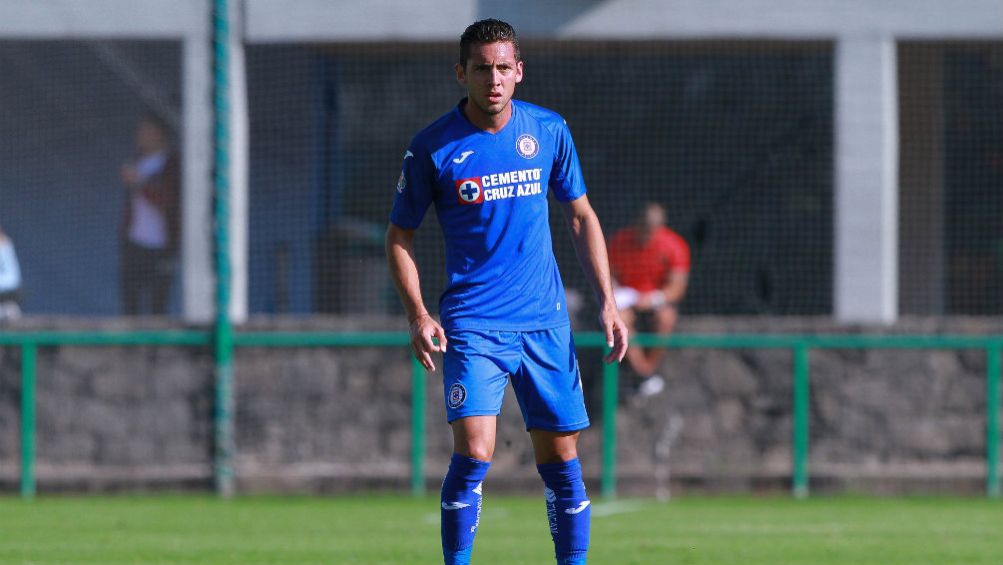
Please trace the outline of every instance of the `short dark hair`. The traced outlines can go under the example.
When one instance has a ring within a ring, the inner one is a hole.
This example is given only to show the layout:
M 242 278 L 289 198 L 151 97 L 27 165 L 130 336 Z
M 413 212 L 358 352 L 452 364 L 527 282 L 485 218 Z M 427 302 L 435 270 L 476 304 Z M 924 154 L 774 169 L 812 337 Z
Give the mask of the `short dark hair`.
M 519 43 L 514 28 L 506 22 L 490 18 L 475 22 L 466 28 L 460 38 L 460 63 L 464 68 L 469 57 L 471 45 L 477 43 L 509 42 L 513 45 L 516 61 L 520 60 Z

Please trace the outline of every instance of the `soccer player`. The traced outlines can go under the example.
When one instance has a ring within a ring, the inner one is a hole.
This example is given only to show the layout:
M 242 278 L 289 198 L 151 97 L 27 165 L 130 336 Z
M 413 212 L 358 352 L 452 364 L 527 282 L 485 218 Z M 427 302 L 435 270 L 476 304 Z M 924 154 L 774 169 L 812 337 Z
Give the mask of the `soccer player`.
M 418 360 L 430 371 L 435 369 L 432 353 L 443 352 L 444 396 L 455 448 L 441 491 L 441 529 L 444 560 L 447 565 L 468 564 L 481 511 L 482 484 L 495 449 L 496 423 L 507 383 L 511 381 L 532 441 L 538 470 L 544 482 L 547 512 L 558 565 L 584 565 L 589 542 L 590 510 L 575 446 L 581 430 L 589 425 L 570 326 L 564 289 L 552 250 L 547 194 L 552 192 L 566 216 L 578 257 L 600 303 L 600 319 L 610 350 L 605 362 L 622 361 L 628 341 L 627 329 L 618 312 L 613 295 L 606 248 L 599 221 L 588 200 L 577 154 L 567 125 L 557 113 L 511 98 L 524 73 L 516 35 L 510 24 L 489 18 L 470 25 L 461 36 L 456 78 L 468 94 L 455 108 L 417 134 L 405 153 L 386 238 L 389 266 L 410 323 L 411 345 Z M 434 203 L 445 240 L 448 281 L 439 306 L 441 326 L 423 304 L 413 246 L 414 231 Z

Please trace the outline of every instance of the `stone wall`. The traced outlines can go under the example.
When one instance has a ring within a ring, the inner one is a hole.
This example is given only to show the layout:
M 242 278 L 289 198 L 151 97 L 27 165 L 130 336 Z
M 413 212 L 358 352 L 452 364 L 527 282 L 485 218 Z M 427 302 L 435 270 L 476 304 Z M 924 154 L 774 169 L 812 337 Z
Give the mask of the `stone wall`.
M 40 348 L 38 364 L 38 473 L 40 490 L 207 488 L 211 483 L 212 353 L 195 347 L 74 347 Z M 404 349 L 250 348 L 238 350 L 235 361 L 237 452 L 235 468 L 242 491 L 324 491 L 357 488 L 406 489 L 409 471 L 411 364 Z M 919 491 L 979 492 L 984 483 L 985 359 L 983 351 L 830 350 L 811 352 L 811 469 L 814 488 L 878 492 Z M 673 486 L 677 491 L 787 489 L 791 463 L 791 352 L 784 350 L 671 350 L 661 370 L 668 387 L 657 396 L 636 394 L 636 378 L 623 370 L 618 411 L 619 490 L 627 494 L 652 494 Z M 882 329 L 836 326 L 826 319 L 684 319 L 681 333 L 1003 333 L 999 320 L 910 320 Z M 508 398 L 502 414 L 492 480 L 495 488 L 538 489 L 530 446 L 514 398 Z M 0 348 L 0 485 L 15 488 L 19 461 L 19 354 L 16 348 Z M 444 422 L 440 373 L 428 375 L 427 480 L 432 489 L 441 479 L 450 451 L 450 431 Z M 596 351 L 582 352 L 582 368 L 595 428 L 582 435 L 581 451 L 587 475 L 598 478 L 600 457 L 600 366 Z M 397 320 L 314 319 L 250 324 L 253 329 L 401 329 Z M 128 322 L 27 320 L 10 332 L 43 327 L 125 329 Z

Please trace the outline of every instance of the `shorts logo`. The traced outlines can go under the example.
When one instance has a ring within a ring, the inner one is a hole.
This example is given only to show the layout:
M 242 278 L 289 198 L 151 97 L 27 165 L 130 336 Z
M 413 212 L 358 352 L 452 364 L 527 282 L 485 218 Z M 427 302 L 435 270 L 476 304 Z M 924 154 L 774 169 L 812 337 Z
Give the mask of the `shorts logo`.
M 539 152 L 539 145 L 537 140 L 532 136 L 528 134 L 523 134 L 517 139 L 516 146 L 517 152 L 523 157 L 527 159 L 533 159 Z
M 484 202 L 484 191 L 482 190 L 480 178 L 470 178 L 455 181 L 459 203 L 464 205 L 473 204 L 478 204 Z
M 465 401 L 467 396 L 467 392 L 464 386 L 460 383 L 453 383 L 449 389 L 447 403 L 450 408 L 455 409 L 461 406 Z
M 403 193 L 406 187 L 406 179 L 403 171 L 402 171 L 398 181 L 396 189 L 398 193 Z

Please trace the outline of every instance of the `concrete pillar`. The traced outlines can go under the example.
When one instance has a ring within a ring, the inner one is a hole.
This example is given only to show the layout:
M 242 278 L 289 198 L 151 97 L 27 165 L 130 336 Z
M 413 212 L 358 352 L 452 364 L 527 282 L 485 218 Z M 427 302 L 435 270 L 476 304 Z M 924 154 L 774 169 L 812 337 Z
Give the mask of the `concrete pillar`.
M 944 229 L 944 170 L 943 46 L 939 44 L 908 44 L 899 48 L 899 73 L 901 125 L 900 194 L 900 306 L 902 314 L 939 315 L 944 313 L 945 302 Z
M 898 312 L 898 143 L 896 45 L 892 36 L 853 35 L 840 38 L 836 50 L 836 149 L 834 315 L 840 322 L 889 323 L 896 319 Z
M 249 207 L 249 128 L 246 66 L 245 62 L 243 8 L 240 2 L 230 1 L 229 6 L 231 31 L 229 45 L 230 61 L 229 80 L 230 137 L 229 158 L 230 200 L 229 204 L 230 220 L 229 230 L 231 279 L 230 290 L 230 320 L 237 324 L 246 321 L 248 314 L 248 226 Z
M 206 24 L 201 24 L 185 35 L 183 44 L 182 145 L 182 229 L 181 244 L 182 316 L 187 323 L 210 323 L 214 314 L 214 281 L 212 251 L 212 167 L 211 135 L 212 115 L 211 48 Z M 208 7 L 204 5 L 202 14 L 208 14 Z

